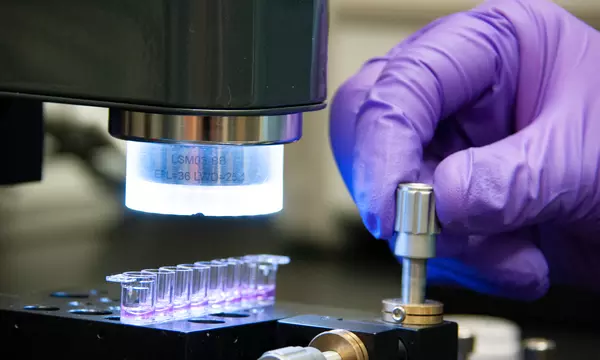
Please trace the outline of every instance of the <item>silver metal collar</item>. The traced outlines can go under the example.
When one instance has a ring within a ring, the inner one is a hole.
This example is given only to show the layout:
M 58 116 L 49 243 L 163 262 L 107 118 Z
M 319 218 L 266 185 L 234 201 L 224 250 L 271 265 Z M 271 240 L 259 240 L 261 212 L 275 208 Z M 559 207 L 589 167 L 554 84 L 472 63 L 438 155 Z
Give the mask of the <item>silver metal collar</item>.
M 197 144 L 261 145 L 280 144 L 298 141 L 302 135 L 302 113 L 280 115 L 262 116 L 211 116 L 156 114 L 118 110 L 111 110 L 109 125 L 109 131 L 112 136 L 125 140 L 152 142 Z

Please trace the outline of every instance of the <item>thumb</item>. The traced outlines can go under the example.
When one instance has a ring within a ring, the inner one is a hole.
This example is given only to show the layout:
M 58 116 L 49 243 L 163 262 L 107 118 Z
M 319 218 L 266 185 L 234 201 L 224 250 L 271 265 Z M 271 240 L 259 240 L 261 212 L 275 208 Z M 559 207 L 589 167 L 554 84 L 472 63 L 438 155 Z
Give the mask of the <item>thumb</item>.
M 574 150 L 579 147 L 566 143 L 571 139 L 578 139 L 576 126 L 557 131 L 551 121 L 536 121 L 521 131 L 502 140 L 480 148 L 472 148 L 452 154 L 439 164 L 434 175 L 434 185 L 438 215 L 443 228 L 451 232 L 485 235 L 514 231 L 524 226 L 542 223 L 557 218 L 560 212 L 567 211 L 577 205 L 576 197 L 580 182 L 576 171 L 570 171 L 569 167 L 577 166 L 578 154 L 565 154 L 569 149 Z

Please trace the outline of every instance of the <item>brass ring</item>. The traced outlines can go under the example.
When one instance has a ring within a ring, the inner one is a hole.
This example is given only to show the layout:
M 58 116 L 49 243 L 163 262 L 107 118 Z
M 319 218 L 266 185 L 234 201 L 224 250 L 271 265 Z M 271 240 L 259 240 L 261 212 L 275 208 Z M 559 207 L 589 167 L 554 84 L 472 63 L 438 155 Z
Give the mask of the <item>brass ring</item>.
M 357 335 L 349 331 L 338 329 L 325 332 L 318 335 L 310 342 L 309 346 L 317 349 L 323 352 L 332 351 L 337 353 L 344 360 L 367 360 L 369 359 L 367 350 L 364 344 Z
M 443 304 L 436 301 L 428 300 L 422 304 L 404 304 L 401 299 L 387 299 L 382 301 L 383 308 L 382 311 L 382 317 L 383 321 L 390 323 L 408 325 L 417 325 L 421 326 L 438 324 L 443 322 Z M 402 309 L 404 313 L 404 316 L 400 316 L 398 309 Z

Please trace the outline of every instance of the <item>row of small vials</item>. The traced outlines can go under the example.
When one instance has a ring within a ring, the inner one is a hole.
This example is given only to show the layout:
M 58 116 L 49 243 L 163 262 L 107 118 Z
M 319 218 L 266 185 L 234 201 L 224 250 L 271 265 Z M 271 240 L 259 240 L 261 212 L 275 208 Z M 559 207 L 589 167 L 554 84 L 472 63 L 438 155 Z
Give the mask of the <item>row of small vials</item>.
M 219 311 L 233 311 L 271 305 L 275 301 L 276 276 L 279 265 L 284 265 L 290 262 L 289 256 L 265 255 L 251 255 L 176 265 L 138 271 L 131 271 L 105 277 L 107 281 L 121 284 L 120 316 L 121 322 L 135 324 L 146 324 L 200 316 Z

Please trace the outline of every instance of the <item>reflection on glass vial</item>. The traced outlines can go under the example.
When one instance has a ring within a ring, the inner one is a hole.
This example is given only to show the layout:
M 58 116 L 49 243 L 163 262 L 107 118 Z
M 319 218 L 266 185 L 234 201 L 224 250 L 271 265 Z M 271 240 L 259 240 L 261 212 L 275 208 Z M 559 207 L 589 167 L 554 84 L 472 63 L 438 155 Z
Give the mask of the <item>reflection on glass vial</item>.
M 192 274 L 192 270 L 188 268 L 175 266 L 165 266 L 160 268 L 160 270 L 173 271 L 175 274 L 172 291 L 173 293 L 173 306 L 175 310 L 183 309 L 187 308 L 190 304 L 190 293 Z
M 156 275 L 139 272 L 126 272 L 122 274 L 128 279 L 121 283 L 121 315 L 122 321 L 135 323 L 150 318 L 154 315 L 155 307 L 155 297 Z
M 260 262 L 258 265 L 257 278 L 257 285 L 256 296 L 259 303 L 265 302 L 269 302 L 274 301 L 275 297 L 275 279 L 277 268 L 276 264 L 264 262 Z
M 208 293 L 208 304 L 213 307 L 220 307 L 225 300 L 225 286 L 227 267 L 227 263 L 220 260 L 212 260 L 211 262 L 210 277 Z
M 155 311 L 158 313 L 163 313 L 168 311 L 172 309 L 173 305 L 173 293 L 172 289 L 175 278 L 175 272 L 173 271 L 162 269 L 144 269 L 141 273 L 148 274 L 152 274 L 156 276 L 156 292 Z
M 206 305 L 208 301 L 207 294 L 208 284 L 210 269 L 210 265 L 205 265 L 201 263 L 197 263 L 193 264 L 181 264 L 177 267 L 187 268 L 192 270 L 192 273 L 190 287 L 190 302 L 191 306 L 202 306 Z

